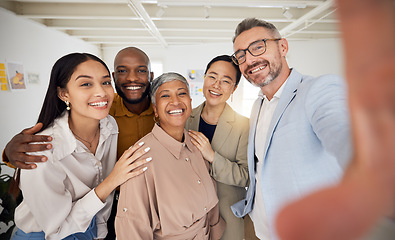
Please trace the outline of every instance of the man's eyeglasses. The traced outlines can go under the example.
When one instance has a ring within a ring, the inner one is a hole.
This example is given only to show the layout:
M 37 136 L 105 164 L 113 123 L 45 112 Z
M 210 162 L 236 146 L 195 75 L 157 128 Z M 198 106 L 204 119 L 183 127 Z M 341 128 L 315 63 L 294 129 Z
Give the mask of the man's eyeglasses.
M 266 52 L 266 42 L 269 41 L 277 41 L 282 39 L 280 38 L 277 38 L 273 39 L 266 39 L 258 40 L 252 43 L 245 49 L 241 49 L 237 51 L 231 56 L 233 61 L 236 65 L 239 65 L 245 62 L 246 60 L 246 51 L 247 51 L 253 56 L 257 56 L 261 55 Z

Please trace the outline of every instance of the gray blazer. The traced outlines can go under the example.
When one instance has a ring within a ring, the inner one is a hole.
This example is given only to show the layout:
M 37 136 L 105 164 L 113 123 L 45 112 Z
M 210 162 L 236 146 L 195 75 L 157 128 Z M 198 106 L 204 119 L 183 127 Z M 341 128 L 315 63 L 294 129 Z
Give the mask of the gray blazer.
M 231 210 L 230 206 L 245 197 L 245 187 L 249 184 L 247 157 L 247 152 L 249 125 L 249 119 L 237 113 L 227 104 L 218 122 L 211 144 L 215 154 L 214 160 L 210 168 L 210 174 L 217 182 L 217 192 L 219 200 L 220 213 L 227 225 L 224 234 L 221 239 L 232 240 L 232 239 L 239 240 L 244 238 L 244 223 L 242 218 L 235 217 Z M 186 129 L 198 131 L 200 116 L 206 102 L 193 109 L 191 116 L 186 124 Z

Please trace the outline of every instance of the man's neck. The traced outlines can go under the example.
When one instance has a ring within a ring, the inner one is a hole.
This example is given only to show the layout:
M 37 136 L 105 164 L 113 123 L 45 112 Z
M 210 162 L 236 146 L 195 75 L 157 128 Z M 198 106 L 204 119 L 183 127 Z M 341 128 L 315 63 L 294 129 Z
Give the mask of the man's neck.
M 148 97 L 146 97 L 142 102 L 134 104 L 128 103 L 125 101 L 123 101 L 123 102 L 126 107 L 131 113 L 139 115 L 143 112 L 149 108 L 150 104 L 150 98 Z

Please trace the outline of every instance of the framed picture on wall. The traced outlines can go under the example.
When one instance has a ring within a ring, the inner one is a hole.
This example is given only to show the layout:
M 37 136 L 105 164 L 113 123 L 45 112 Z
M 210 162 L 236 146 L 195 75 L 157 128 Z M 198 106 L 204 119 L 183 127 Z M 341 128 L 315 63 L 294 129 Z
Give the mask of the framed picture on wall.
M 24 67 L 22 63 L 12 62 L 7 62 L 7 70 L 10 88 L 13 92 L 14 91 L 26 90 L 27 86 L 26 83 L 26 79 L 24 69 Z

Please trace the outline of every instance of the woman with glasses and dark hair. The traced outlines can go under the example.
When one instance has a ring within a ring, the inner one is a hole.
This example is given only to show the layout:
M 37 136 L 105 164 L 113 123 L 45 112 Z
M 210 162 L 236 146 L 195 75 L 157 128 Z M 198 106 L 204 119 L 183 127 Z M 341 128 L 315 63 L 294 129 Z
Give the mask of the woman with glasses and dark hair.
M 103 61 L 95 56 L 87 53 L 73 53 L 62 57 L 55 64 L 52 69 L 49 85 L 38 121 L 43 123 L 43 130 L 40 134 L 51 136 L 53 148 L 49 150 L 35 153 L 37 155 L 45 155 L 49 160 L 38 164 L 34 170 L 20 170 L 20 186 L 23 196 L 23 202 L 15 209 L 15 223 L 18 228 L 11 240 L 25 240 L 64 239 L 68 240 L 81 239 L 103 239 L 107 233 L 107 227 L 106 223 L 109 216 L 113 199 L 112 193 L 114 189 L 125 181 L 143 172 L 146 168 L 139 167 L 147 160 L 134 161 L 144 154 L 146 149 L 139 149 L 141 145 L 132 147 L 126 151 L 116 164 L 116 157 L 118 130 L 115 120 L 108 114 L 114 98 L 114 91 L 111 84 L 111 74 Z
M 235 203 L 244 198 L 246 192 L 245 188 L 248 183 L 247 145 L 248 143 L 249 121 L 246 117 L 240 115 L 233 110 L 226 102 L 236 89 L 241 77 L 241 73 L 237 65 L 233 64 L 231 56 L 225 55 L 214 57 L 208 64 L 205 71 L 205 77 L 203 87 L 203 93 L 206 99 L 203 103 L 193 110 L 189 120 L 187 122 L 186 126 L 192 139 L 192 143 L 200 150 L 203 156 L 210 164 L 210 175 L 217 181 L 217 192 L 219 200 L 220 215 L 226 221 L 226 228 L 224 234 L 221 239 L 232 240 L 237 240 L 244 239 L 244 219 L 235 217 L 231 210 L 230 206 Z

